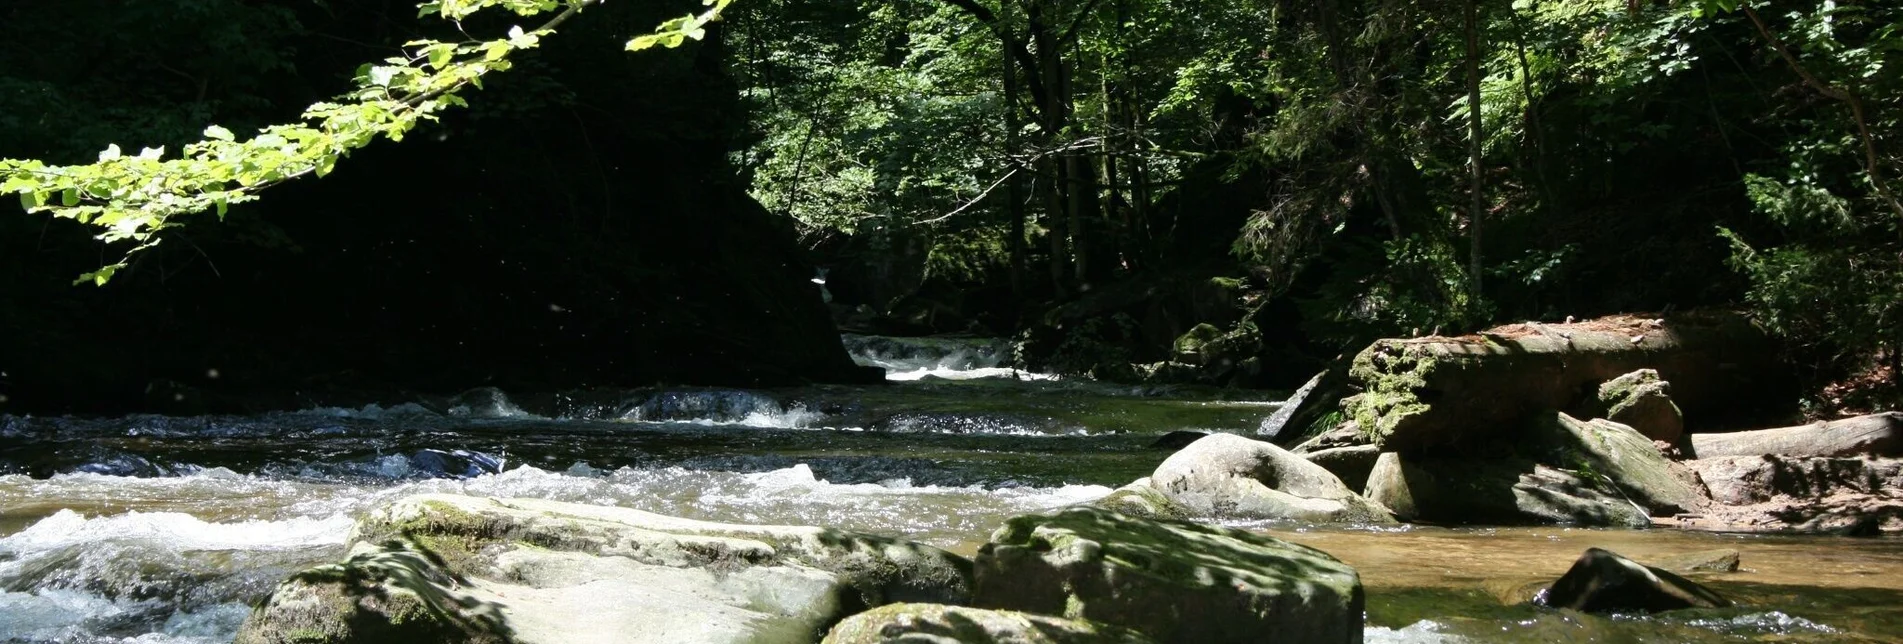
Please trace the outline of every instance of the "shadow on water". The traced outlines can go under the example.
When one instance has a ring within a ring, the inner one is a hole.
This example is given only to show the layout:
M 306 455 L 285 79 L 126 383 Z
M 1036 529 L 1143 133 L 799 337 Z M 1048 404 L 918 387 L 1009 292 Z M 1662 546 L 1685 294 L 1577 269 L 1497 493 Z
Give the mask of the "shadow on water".
M 1378 588 L 1369 590 L 1367 618 L 1372 642 L 1449 641 L 1520 643 L 1577 642 L 1652 644 L 1755 641 L 1796 642 L 1896 642 L 1903 638 L 1903 591 L 1885 588 L 1827 588 L 1723 582 L 1706 579 L 1706 584 L 1738 603 L 1735 607 L 1719 609 L 1691 609 L 1651 615 L 1631 614 L 1598 615 L 1539 607 L 1526 603 L 1505 604 L 1493 594 L 1480 588 Z

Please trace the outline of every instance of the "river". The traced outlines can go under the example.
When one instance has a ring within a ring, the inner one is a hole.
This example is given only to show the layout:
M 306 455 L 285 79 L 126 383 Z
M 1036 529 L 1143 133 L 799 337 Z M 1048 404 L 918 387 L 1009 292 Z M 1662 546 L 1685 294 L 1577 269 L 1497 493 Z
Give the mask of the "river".
M 1257 392 L 1107 384 L 1050 378 L 999 367 L 1009 347 L 998 341 L 847 338 L 857 360 L 889 369 L 886 386 L 822 386 L 758 391 L 682 387 L 528 395 L 490 390 L 390 407 L 310 409 L 252 416 L 73 418 L 0 416 L 0 642 L 193 644 L 229 641 L 253 604 L 290 572 L 341 557 L 354 514 L 383 502 L 419 492 L 446 492 L 618 505 L 678 516 L 733 522 L 822 525 L 909 538 L 968 554 L 1007 516 L 1088 501 L 1148 472 L 1170 453 L 1149 445 L 1171 429 L 1248 433 L 1280 403 Z M 1262 524 L 1242 526 L 1325 549 L 1358 568 L 1369 589 L 1369 642 L 1554 642 L 1903 641 L 1903 540 L 1549 528 L 1331 527 Z M 1655 616 L 1599 617 L 1534 608 L 1521 602 L 1530 588 L 1556 577 L 1588 546 L 1607 547 L 1638 559 L 1721 547 L 1741 550 L 1745 571 L 1701 578 L 1745 607 Z

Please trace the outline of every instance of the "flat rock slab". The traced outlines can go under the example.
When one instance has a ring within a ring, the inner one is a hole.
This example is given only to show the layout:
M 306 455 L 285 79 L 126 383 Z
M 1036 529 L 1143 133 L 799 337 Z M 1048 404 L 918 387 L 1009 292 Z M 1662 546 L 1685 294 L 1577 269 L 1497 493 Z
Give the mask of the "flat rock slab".
M 899 601 L 961 602 L 968 596 L 969 562 L 928 546 L 823 528 L 726 524 L 681 519 L 627 509 L 529 499 L 494 499 L 449 495 L 419 495 L 378 507 L 357 524 L 351 559 L 304 572 L 283 583 L 241 628 L 238 643 L 302 642 L 307 644 L 390 641 L 553 643 L 557 642 L 804 643 L 815 641 L 833 622 L 864 608 Z
M 1775 455 L 1797 457 L 1840 457 L 1866 455 L 1885 457 L 1903 456 L 1903 412 L 1889 412 L 1799 426 L 1727 433 L 1691 435 L 1692 452 L 1700 459 L 1729 456 Z
M 1537 439 L 1550 448 L 1543 461 L 1557 467 L 1572 467 L 1611 484 L 1625 497 L 1645 507 L 1651 516 L 1666 516 L 1700 510 L 1710 502 L 1702 491 L 1693 485 L 1688 472 L 1681 476 L 1652 440 L 1630 427 L 1604 419 L 1581 421 L 1563 413 L 1554 413 L 1546 416 L 1537 431 Z
M 1699 459 L 1685 463 L 1704 480 L 1717 504 L 1697 513 L 1676 518 L 1674 525 L 1689 529 L 1748 532 L 1828 533 L 1863 535 L 1903 531 L 1903 459 L 1800 457 L 1758 455 Z
M 977 557 L 973 604 L 981 607 L 1020 611 L 1119 625 L 1165 643 L 1223 644 L 1248 642 L 1355 643 L 1362 641 L 1365 595 L 1356 571 L 1319 550 L 1243 531 L 1177 521 L 1140 519 L 1093 507 L 1075 507 L 1051 514 L 1015 517 L 994 533 Z
M 1231 434 L 1216 434 L 1201 438 L 1165 460 L 1150 477 L 1151 485 L 1175 504 L 1198 516 L 1340 523 L 1392 523 L 1393 519 L 1386 509 L 1362 497 L 1325 468 L 1276 445 Z
M 852 616 L 836 625 L 823 640 L 821 644 L 1153 644 L 1153 640 L 1128 629 L 1099 623 L 1018 612 L 931 604 L 891 604 Z

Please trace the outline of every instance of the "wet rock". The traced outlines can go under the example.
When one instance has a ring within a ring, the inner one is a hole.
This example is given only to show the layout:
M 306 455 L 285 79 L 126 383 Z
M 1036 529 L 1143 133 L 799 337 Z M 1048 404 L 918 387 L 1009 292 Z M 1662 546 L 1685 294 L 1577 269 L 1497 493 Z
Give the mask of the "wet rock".
M 1380 454 L 1379 448 L 1372 445 L 1361 445 L 1326 449 L 1302 455 L 1308 460 L 1321 466 L 1337 476 L 1342 482 L 1352 490 L 1365 489 L 1368 478 Z
M 1165 460 L 1151 476 L 1151 485 L 1175 503 L 1198 515 L 1255 519 L 1287 519 L 1318 522 L 1387 523 L 1394 520 L 1387 510 L 1355 493 L 1327 469 L 1275 445 L 1230 434 L 1214 434 L 1193 443 Z
M 1258 437 L 1285 445 L 1301 439 L 1310 432 L 1312 427 L 1340 409 L 1340 401 L 1346 395 L 1347 373 L 1345 365 L 1318 373 L 1298 389 L 1258 427 Z
M 1866 455 L 1891 457 L 1903 456 L 1903 412 L 1889 412 L 1800 426 L 1718 434 L 1694 434 L 1691 439 L 1692 451 L 1700 459 L 1727 456 L 1776 455 L 1800 457 L 1833 457 Z
M 1730 602 L 1709 589 L 1668 571 L 1644 565 L 1604 549 L 1590 548 L 1536 602 L 1546 606 L 1597 613 L 1616 612 L 1656 612 L 1687 608 L 1716 608 L 1729 606 Z
M 1648 438 L 1669 443 L 1676 443 L 1683 434 L 1684 424 L 1682 413 L 1670 397 L 1670 387 L 1654 369 L 1641 369 L 1603 383 L 1598 389 L 1598 402 L 1608 420 L 1632 427 Z
M 1208 435 L 1204 432 L 1178 430 L 1170 432 L 1158 438 L 1148 446 L 1152 449 L 1159 449 L 1178 450 Z
M 1159 642 L 1210 644 L 1237 642 L 1361 642 L 1366 598 L 1356 571 L 1321 551 L 1248 532 L 1193 523 L 1135 518 L 1096 508 L 1077 507 L 1046 515 L 1020 516 L 1007 521 L 978 552 L 972 605 L 1089 620 L 1135 629 Z
M 1652 440 L 1630 427 L 1606 420 L 1581 421 L 1563 413 L 1551 413 L 1543 417 L 1536 430 L 1536 439 L 1544 448 L 1539 460 L 1550 465 L 1576 470 L 1591 478 L 1601 478 L 1612 485 L 1623 496 L 1645 507 L 1651 516 L 1665 516 L 1702 509 L 1709 502 L 1702 491 L 1675 472 L 1672 462 L 1664 457 Z
M 1471 459 L 1408 456 L 1393 452 L 1381 454 L 1369 476 L 1365 494 L 1371 500 L 1392 510 L 1400 520 L 1448 523 L 1517 524 L 1558 524 L 1641 527 L 1651 525 L 1646 513 L 1601 482 L 1521 458 Z
M 1725 548 L 1680 554 L 1658 558 L 1654 562 L 1658 568 L 1681 573 L 1712 572 L 1735 572 L 1739 570 L 1741 560 L 1739 550 Z
M 1117 489 L 1107 496 L 1087 504 L 1089 505 L 1138 518 L 1183 519 L 1190 518 L 1191 513 L 1171 500 L 1151 484 L 1151 479 L 1146 477 Z
M 827 625 L 866 607 L 901 601 L 961 603 L 968 595 L 969 563 L 953 555 L 918 544 L 822 528 L 723 524 L 667 517 L 628 509 L 525 499 L 489 499 L 449 495 L 419 495 L 375 509 L 356 525 L 351 559 L 300 574 L 287 581 L 248 619 L 237 640 L 242 643 L 382 641 L 382 632 L 405 641 L 486 642 L 806 642 L 815 640 Z
M 1098 623 L 1018 612 L 931 604 L 891 604 L 852 616 L 833 627 L 821 644 L 882 644 L 896 642 L 915 644 L 1150 644 L 1154 641 L 1130 629 Z

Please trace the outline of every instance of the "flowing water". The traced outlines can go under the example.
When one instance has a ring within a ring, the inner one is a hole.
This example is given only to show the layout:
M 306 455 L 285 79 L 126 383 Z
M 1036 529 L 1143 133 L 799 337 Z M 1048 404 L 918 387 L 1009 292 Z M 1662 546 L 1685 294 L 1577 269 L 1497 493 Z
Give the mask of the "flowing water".
M 354 513 L 420 491 L 532 497 L 632 507 L 672 515 L 732 522 L 824 525 L 911 538 L 969 554 L 1007 516 L 1091 500 L 1153 469 L 1170 452 L 1149 446 L 1160 433 L 1182 429 L 1249 433 L 1278 403 L 1258 393 L 1175 387 L 1134 387 L 1062 380 L 1005 368 L 1009 346 L 995 341 L 847 338 L 860 363 L 885 367 L 894 383 L 870 387 L 815 387 L 759 391 L 700 388 L 604 391 L 517 397 L 493 389 L 389 408 L 319 409 L 252 416 L 77 418 L 0 417 L 0 642 L 228 642 L 253 603 L 290 572 L 341 556 Z M 1903 641 L 1903 541 L 1557 529 L 1349 529 L 1267 525 L 1249 526 L 1322 548 L 1357 566 L 1369 588 L 1370 642 L 1542 642 Z M 1557 576 L 1584 549 L 1597 544 L 1640 558 L 1722 546 L 1742 550 L 1747 571 L 1706 577 L 1716 589 L 1746 600 L 1749 608 L 1605 618 L 1532 608 L 1522 602 L 1530 584 Z

